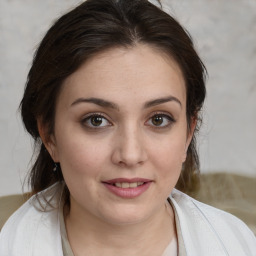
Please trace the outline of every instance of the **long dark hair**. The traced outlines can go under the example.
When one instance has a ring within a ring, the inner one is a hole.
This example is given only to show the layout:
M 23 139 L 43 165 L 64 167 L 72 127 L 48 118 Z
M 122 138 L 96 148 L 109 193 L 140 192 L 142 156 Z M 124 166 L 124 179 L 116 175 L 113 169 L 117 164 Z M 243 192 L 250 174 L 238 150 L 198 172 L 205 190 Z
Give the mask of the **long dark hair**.
M 41 140 L 36 122 L 39 118 L 47 129 L 49 136 L 54 130 L 55 108 L 57 98 L 64 80 L 80 67 L 87 60 L 105 50 L 116 47 L 129 47 L 139 44 L 146 44 L 159 49 L 175 59 L 182 71 L 186 83 L 187 105 L 186 110 L 188 129 L 192 118 L 200 119 L 200 111 L 205 98 L 205 68 L 195 50 L 191 39 L 189 35 L 176 20 L 156 6 L 145 0 L 88 0 L 83 3 L 57 20 L 45 35 L 35 54 L 28 76 L 24 95 L 20 105 L 22 117 L 25 127 L 35 140 L 35 151 L 36 157 L 30 173 L 29 180 L 33 194 L 43 190 L 58 181 L 62 181 L 63 177 L 60 168 L 56 175 L 53 171 L 54 163 Z M 188 149 L 187 156 L 181 175 L 176 187 L 185 192 L 190 191 L 199 174 L 199 161 L 194 136 Z M 69 190 L 66 188 L 67 196 Z

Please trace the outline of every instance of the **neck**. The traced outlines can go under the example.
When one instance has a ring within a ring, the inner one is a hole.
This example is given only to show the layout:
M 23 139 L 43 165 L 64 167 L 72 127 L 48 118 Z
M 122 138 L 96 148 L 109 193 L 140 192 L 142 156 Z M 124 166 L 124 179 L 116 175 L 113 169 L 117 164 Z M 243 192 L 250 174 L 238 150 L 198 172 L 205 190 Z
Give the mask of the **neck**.
M 70 212 L 64 214 L 65 218 L 67 232 L 69 241 L 72 249 L 75 255 L 113 255 L 141 255 L 139 256 L 161 255 L 172 239 L 176 236 L 174 216 L 173 211 L 169 204 L 166 202 L 159 211 L 149 218 L 141 222 L 132 224 L 118 225 L 104 222 L 98 218 L 88 213 L 81 212 L 71 208 Z

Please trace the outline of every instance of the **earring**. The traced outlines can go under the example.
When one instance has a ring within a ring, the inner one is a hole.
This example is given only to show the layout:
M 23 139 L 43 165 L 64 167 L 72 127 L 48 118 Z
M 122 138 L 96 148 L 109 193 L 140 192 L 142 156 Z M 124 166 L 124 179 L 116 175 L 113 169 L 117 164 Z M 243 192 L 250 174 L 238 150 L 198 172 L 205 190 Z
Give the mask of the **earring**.
M 57 163 L 54 163 L 55 167 L 54 165 L 53 172 L 56 172 L 58 168 L 58 167 Z

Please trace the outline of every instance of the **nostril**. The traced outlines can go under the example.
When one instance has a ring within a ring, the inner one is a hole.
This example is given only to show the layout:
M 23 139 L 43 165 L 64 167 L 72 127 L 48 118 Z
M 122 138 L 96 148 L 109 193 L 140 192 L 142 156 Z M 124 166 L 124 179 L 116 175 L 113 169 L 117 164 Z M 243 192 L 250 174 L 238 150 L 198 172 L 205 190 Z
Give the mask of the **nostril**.
M 119 161 L 119 165 L 122 166 L 126 166 L 126 165 L 123 161 Z

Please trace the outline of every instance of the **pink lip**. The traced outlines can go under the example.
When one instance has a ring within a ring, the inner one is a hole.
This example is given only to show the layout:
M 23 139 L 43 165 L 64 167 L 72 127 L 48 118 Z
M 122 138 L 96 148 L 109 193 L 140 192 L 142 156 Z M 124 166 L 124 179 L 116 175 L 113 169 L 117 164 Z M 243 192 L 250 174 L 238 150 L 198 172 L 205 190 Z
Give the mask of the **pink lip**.
M 121 197 L 122 198 L 130 199 L 135 198 L 139 196 L 145 192 L 150 186 L 152 184 L 152 180 L 140 178 L 127 179 L 125 178 L 119 178 L 115 179 L 109 180 L 103 182 L 103 183 L 108 190 L 117 196 Z M 123 188 L 117 187 L 112 184 L 117 183 L 121 183 L 124 182 L 130 183 L 137 182 L 144 182 L 144 184 L 134 188 Z
M 115 178 L 117 179 L 106 180 L 102 182 L 110 184 L 116 183 L 120 182 L 119 183 L 125 182 L 129 183 L 138 182 L 150 182 L 153 180 L 142 178 L 134 178 L 130 179 L 126 178 Z

